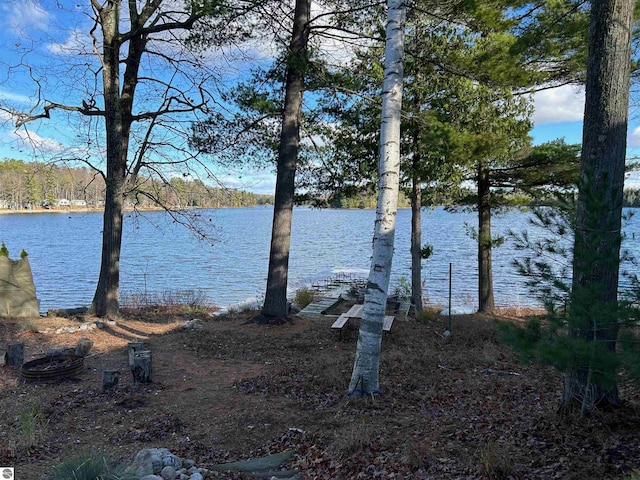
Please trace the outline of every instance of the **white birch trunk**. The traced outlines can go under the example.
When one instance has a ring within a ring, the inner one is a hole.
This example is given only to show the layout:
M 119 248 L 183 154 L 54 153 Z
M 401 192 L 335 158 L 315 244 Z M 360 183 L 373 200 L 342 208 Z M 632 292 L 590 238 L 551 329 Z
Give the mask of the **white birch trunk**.
M 379 371 L 382 331 L 393 255 L 399 182 L 400 160 L 400 125 L 402 102 L 403 74 L 404 32 L 406 10 L 405 0 L 388 0 L 388 17 L 386 31 L 386 36 L 380 141 L 379 175 L 377 208 L 373 242 L 373 256 L 365 296 L 364 310 L 359 332 L 356 354 L 352 376 L 348 392 L 350 396 L 366 396 L 379 394 Z

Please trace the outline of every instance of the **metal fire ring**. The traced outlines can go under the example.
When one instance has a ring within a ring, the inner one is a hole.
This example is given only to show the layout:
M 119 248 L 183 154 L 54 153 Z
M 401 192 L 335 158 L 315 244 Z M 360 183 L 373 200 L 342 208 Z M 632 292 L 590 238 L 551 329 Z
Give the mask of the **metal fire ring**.
M 22 365 L 21 374 L 25 379 L 34 380 L 43 380 L 56 378 L 64 376 L 71 376 L 82 372 L 84 365 L 84 357 L 76 355 L 66 354 L 60 355 L 51 355 L 35 359 L 31 361 L 27 362 Z

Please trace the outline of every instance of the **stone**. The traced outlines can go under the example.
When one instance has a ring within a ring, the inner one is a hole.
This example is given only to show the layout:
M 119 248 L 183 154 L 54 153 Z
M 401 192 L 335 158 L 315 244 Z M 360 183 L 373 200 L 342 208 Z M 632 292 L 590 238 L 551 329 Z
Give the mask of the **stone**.
M 78 341 L 75 348 L 75 354 L 83 357 L 87 356 L 89 352 L 93 346 L 93 341 L 90 339 L 85 337 L 81 337 Z
M 198 472 L 191 474 L 191 477 L 190 475 L 189 480 L 204 480 L 204 477 Z
M 145 478 L 148 476 L 154 477 L 151 451 L 148 449 L 144 449 L 139 451 L 131 465 L 125 469 L 124 476 L 125 478 L 130 477 L 143 477 L 139 480 L 153 480 L 162 479 L 161 477 L 153 478 Z
M 187 470 L 187 474 L 191 475 L 195 473 L 199 473 L 199 471 L 197 467 L 193 466 Z
M 182 463 L 181 459 L 175 455 L 171 454 L 170 454 L 163 456 L 163 466 L 170 466 L 176 469 L 180 468 Z
M 157 449 L 151 449 L 151 453 L 152 453 L 151 457 L 153 472 L 155 474 L 159 474 L 161 471 L 163 467 L 162 459 L 161 455 L 158 451 Z
M 190 459 L 183 459 L 182 463 L 182 467 L 186 469 L 188 469 L 194 466 L 196 462 L 194 460 Z
M 177 476 L 175 468 L 171 466 L 166 466 L 161 470 L 160 475 L 164 480 L 175 480 Z
M 182 324 L 182 329 L 189 330 L 191 330 L 202 329 L 203 327 L 202 321 L 199 319 L 194 319 L 192 320 L 186 321 L 186 322 Z
M 139 480 L 163 480 L 163 478 L 162 477 L 157 475 L 152 474 L 150 475 L 146 475 L 140 478 Z

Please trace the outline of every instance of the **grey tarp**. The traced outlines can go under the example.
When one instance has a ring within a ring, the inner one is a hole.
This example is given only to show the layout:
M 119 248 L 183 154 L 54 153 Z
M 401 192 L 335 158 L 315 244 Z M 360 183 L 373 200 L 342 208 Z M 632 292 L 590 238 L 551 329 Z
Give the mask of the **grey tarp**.
M 4 256 L 0 256 L 0 316 L 25 317 L 39 316 L 39 303 L 36 297 L 36 291 L 29 262 L 27 257 L 17 260 L 12 260 Z

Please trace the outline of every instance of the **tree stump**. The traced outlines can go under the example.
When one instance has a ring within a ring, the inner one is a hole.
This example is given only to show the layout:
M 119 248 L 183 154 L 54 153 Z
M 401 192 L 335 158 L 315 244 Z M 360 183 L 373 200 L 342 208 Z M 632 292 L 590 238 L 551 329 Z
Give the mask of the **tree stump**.
M 21 366 L 24 362 L 24 343 L 16 342 L 11 342 L 7 344 L 7 360 L 6 364 L 12 366 Z
M 127 346 L 128 356 L 129 365 L 130 369 L 133 369 L 134 363 L 134 354 L 136 351 L 140 351 L 144 350 L 144 343 L 142 342 L 129 342 Z
M 75 354 L 79 356 L 86 357 L 93 346 L 93 342 L 90 338 L 83 337 L 78 340 L 75 349 Z
M 152 355 L 151 351 L 145 350 L 141 351 L 135 351 L 133 354 L 133 365 L 131 369 L 135 383 L 152 383 Z
M 102 386 L 105 391 L 113 388 L 118 385 L 120 372 L 116 370 L 104 370 L 102 374 Z

